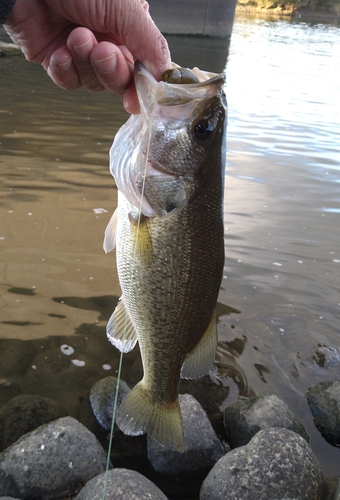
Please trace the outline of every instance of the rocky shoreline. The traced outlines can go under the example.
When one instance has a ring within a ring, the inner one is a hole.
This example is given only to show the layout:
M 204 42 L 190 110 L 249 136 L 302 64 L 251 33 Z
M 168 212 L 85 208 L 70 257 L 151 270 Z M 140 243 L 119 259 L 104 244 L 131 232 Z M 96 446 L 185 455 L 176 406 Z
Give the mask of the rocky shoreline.
M 320 19 L 331 20 L 335 22 L 340 21 L 340 6 L 336 4 L 322 8 L 314 7 L 298 7 L 292 3 L 286 2 L 278 2 L 274 1 L 269 2 L 265 1 L 264 2 L 258 1 L 240 1 L 236 4 L 235 15 L 249 15 L 270 17 L 295 18 L 301 18 L 310 20 L 315 19 Z
M 223 423 L 223 433 L 213 426 L 201 404 L 190 394 L 179 395 L 184 429 L 185 449 L 184 453 L 166 449 L 145 436 L 131 437 L 123 435 L 116 426 L 109 465 L 106 473 L 108 438 L 112 421 L 111 417 L 117 382 L 116 377 L 108 376 L 96 381 L 83 402 L 81 421 L 68 415 L 64 408 L 54 400 L 33 394 L 17 395 L 2 406 L 0 410 L 0 482 L 0 500 L 56 499 L 101 500 L 105 486 L 107 500 L 117 500 L 121 498 L 163 500 L 179 496 L 209 500 L 293 499 L 298 500 L 340 500 L 340 481 L 336 494 L 337 480 L 327 482 L 311 449 L 307 432 L 285 403 L 275 395 L 241 398 L 228 406 L 220 416 Z M 327 441 L 336 446 L 340 446 L 340 380 L 333 380 L 318 384 L 309 390 L 307 396 L 316 425 Z M 126 383 L 120 382 L 118 401 L 130 390 Z

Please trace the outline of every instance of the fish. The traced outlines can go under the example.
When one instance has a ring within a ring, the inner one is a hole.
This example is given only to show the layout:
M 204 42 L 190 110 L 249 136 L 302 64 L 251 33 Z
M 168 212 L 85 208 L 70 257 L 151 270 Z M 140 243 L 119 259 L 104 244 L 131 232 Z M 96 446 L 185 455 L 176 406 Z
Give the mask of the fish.
M 106 253 L 116 248 L 116 263 L 122 295 L 107 325 L 107 336 L 110 342 L 122 352 L 130 352 L 138 341 L 143 365 L 143 378 L 124 399 L 117 410 L 116 423 L 123 433 L 134 436 L 147 433 L 148 437 L 167 448 L 184 452 L 183 426 L 178 399 L 180 378 L 194 379 L 205 375 L 213 366 L 217 344 L 216 307 L 224 263 L 223 199 L 226 147 L 227 106 L 225 92 L 225 75 L 192 69 L 193 79 L 183 84 L 182 76 L 176 83 L 176 76 L 158 82 L 138 61 L 134 69 L 134 78 L 141 111 L 139 115 L 132 115 L 117 133 L 110 151 L 110 169 L 118 189 L 118 205 L 105 231 L 103 247 Z

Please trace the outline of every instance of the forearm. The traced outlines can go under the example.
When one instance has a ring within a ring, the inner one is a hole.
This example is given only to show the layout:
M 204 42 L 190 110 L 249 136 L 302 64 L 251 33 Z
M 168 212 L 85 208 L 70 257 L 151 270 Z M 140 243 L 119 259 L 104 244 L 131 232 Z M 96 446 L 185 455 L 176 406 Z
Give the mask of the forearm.
M 0 0 L 0 25 L 4 24 L 8 19 L 9 18 L 15 2 L 15 0 Z

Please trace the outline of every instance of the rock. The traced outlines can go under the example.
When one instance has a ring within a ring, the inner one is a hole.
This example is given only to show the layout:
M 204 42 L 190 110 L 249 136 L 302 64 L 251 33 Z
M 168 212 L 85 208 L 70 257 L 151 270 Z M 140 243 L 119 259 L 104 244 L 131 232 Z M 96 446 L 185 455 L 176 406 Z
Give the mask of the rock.
M 246 399 L 247 398 L 239 398 L 236 402 L 231 404 L 224 412 L 224 423 L 231 447 L 234 448 L 247 444 L 256 433 L 263 429 L 274 427 L 281 427 L 289 429 L 299 434 L 309 443 L 309 438 L 302 424 L 296 418 L 286 404 L 274 394 Z
M 15 397 L 6 404 L 0 410 L 0 452 L 12 444 L 23 435 L 35 429 L 43 424 L 47 423 L 62 417 L 66 416 L 66 411 L 61 407 L 54 400 L 35 395 L 28 394 L 24 394 Z
M 332 366 L 336 365 L 340 363 L 340 351 L 336 348 L 332 346 L 328 346 L 319 344 L 315 350 L 313 358 L 319 366 L 321 368 L 328 368 Z
M 18 500 L 18 499 L 11 497 L 5 496 L 7 497 L 0 497 L 0 500 Z
M 179 396 L 184 432 L 184 452 L 182 453 L 165 448 L 152 439 L 148 438 L 148 458 L 154 470 L 163 475 L 179 478 L 203 478 L 224 453 L 224 450 L 221 443 L 217 437 L 203 408 L 193 396 L 188 394 Z
M 71 417 L 65 417 L 44 425 L 20 438 L 17 442 L 0 454 L 0 495 L 5 495 L 22 498 L 42 498 L 46 500 L 73 495 L 77 489 L 91 479 L 105 470 L 107 457 L 105 452 L 98 442 L 94 435 L 81 424 Z
M 339 479 L 336 490 L 334 494 L 333 500 L 340 500 L 340 481 Z
M 334 446 L 340 446 L 340 380 L 322 382 L 308 389 L 307 393 L 307 397 L 310 408 L 314 418 L 315 425 L 327 441 Z
M 229 393 L 229 380 L 226 381 L 228 385 L 224 385 L 225 380 L 221 377 L 212 369 L 208 374 L 198 379 L 193 380 L 185 379 L 181 379 L 180 388 L 180 393 L 187 393 L 192 395 L 202 406 L 209 415 L 218 413 L 221 415 L 220 407 L 227 398 Z
M 80 402 L 84 397 L 88 397 L 88 392 L 95 382 L 101 379 L 106 373 L 102 366 L 102 362 L 91 356 L 79 352 L 71 354 L 70 345 L 62 345 L 58 348 L 43 350 L 35 357 L 22 380 L 21 384 L 22 392 L 37 394 L 48 398 L 53 393 L 53 398 L 67 410 L 68 415 L 75 416 L 78 411 Z
M 14 397 L 21 394 L 21 388 L 19 384 L 17 383 L 6 382 L 0 384 L 0 408 Z
M 25 392 L 35 392 L 38 390 L 40 395 L 45 388 L 50 391 L 51 386 L 56 387 L 61 386 L 65 391 L 65 387 L 73 385 L 79 387 L 81 386 L 84 391 L 89 389 L 93 384 L 103 376 L 103 370 L 101 364 L 94 358 L 86 354 L 68 355 L 59 348 L 48 350 L 40 353 L 35 357 L 25 375 L 22 385 Z
M 90 401 L 93 412 L 96 418 L 102 427 L 107 430 L 111 429 L 113 415 L 115 402 L 117 383 L 117 378 L 110 376 L 98 381 L 93 387 L 90 392 Z M 130 391 L 130 389 L 124 381 L 120 380 L 117 402 L 117 408 L 124 398 Z
M 134 500 L 167 500 L 167 498 L 160 489 L 145 477 L 137 472 L 130 470 L 119 468 L 108 471 L 107 475 L 106 490 L 105 498 L 112 500 L 119 500 L 123 499 Z M 89 481 L 74 500 L 102 500 L 103 496 L 103 491 L 106 473 L 102 473 Z
M 8 378 L 11 377 L 24 374 L 30 365 L 36 353 L 33 347 L 29 341 L 23 341 L 16 339 L 0 339 L 1 364 L 0 365 L 0 376 Z
M 299 435 L 290 430 L 282 428 L 271 428 L 259 431 L 248 444 L 231 451 L 219 460 L 210 472 L 203 483 L 200 493 L 200 500 L 255 500 L 281 499 L 286 498 L 304 500 L 325 500 L 327 487 L 320 466 L 307 442 Z

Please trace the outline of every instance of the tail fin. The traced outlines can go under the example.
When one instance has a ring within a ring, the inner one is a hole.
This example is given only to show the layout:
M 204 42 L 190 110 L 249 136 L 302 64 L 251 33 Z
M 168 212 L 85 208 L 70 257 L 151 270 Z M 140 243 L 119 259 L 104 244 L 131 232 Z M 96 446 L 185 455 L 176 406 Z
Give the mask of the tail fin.
M 128 435 L 138 435 L 146 433 L 153 439 L 162 445 L 180 452 L 184 452 L 184 442 L 182 421 L 178 399 L 173 404 L 163 404 L 153 399 L 149 391 L 143 387 L 143 382 L 139 382 L 126 397 L 118 408 L 116 421 L 121 431 Z

